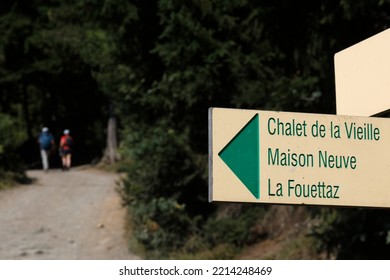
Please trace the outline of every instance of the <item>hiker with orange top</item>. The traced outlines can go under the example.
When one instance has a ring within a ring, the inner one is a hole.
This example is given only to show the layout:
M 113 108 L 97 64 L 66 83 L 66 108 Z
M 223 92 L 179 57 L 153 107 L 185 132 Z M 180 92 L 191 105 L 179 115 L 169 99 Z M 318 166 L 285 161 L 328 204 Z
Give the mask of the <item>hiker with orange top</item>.
M 59 147 L 59 153 L 62 160 L 62 169 L 65 170 L 69 170 L 71 166 L 71 155 L 72 151 L 73 139 L 70 135 L 70 131 L 67 129 L 65 129 L 62 136 L 61 137 Z

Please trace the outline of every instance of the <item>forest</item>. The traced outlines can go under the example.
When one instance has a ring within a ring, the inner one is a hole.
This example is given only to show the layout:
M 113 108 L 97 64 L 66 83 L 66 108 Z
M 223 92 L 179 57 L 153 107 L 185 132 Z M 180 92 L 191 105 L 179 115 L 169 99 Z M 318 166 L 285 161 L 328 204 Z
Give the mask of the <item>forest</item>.
M 390 0 L 326 0 L 322 1 L 290 0 L 263 1 L 243 0 L 220 1 L 202 0 L 179 1 L 175 0 L 140 1 L 136 0 L 3 0 L 0 10 L 0 186 L 26 181 L 25 170 L 41 167 L 36 140 L 41 128 L 46 125 L 58 139 L 64 129 L 71 129 L 75 142 L 74 163 L 78 165 L 96 163 L 104 158 L 109 120 L 116 120 L 119 153 L 112 160 L 119 161 L 118 168 L 127 175 L 119 191 L 131 217 L 133 239 L 142 247 L 150 258 L 231 258 L 243 248 L 267 237 L 267 233 L 257 230 L 259 220 L 270 210 L 268 206 L 245 204 L 217 204 L 208 202 L 208 107 L 221 107 L 335 114 L 334 54 L 390 27 Z M 317 221 L 310 231 L 316 250 L 338 259 L 390 259 L 390 216 L 387 209 L 342 208 L 318 207 L 304 210 Z

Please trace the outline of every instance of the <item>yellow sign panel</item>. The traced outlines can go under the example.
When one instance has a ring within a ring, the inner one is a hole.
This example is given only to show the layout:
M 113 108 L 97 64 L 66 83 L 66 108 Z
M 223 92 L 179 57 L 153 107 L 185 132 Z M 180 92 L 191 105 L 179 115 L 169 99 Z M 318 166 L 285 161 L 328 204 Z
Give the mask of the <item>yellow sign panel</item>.
M 335 64 L 336 102 L 337 111 L 338 115 L 371 116 L 390 110 L 390 35 L 390 28 L 382 32 L 363 41 L 335 54 L 334 60 Z
M 215 108 L 210 108 L 209 113 L 209 201 L 251 202 L 258 203 L 326 205 L 373 207 L 390 207 L 390 119 L 295 113 Z

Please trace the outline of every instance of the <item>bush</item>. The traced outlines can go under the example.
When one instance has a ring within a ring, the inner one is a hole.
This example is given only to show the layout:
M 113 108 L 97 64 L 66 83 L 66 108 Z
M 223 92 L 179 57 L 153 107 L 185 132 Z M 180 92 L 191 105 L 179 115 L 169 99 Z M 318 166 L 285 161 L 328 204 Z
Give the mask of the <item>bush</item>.
M 185 243 L 188 233 L 193 230 L 194 223 L 184 211 L 184 206 L 179 204 L 174 199 L 161 197 L 156 199 L 152 199 L 149 203 L 135 203 L 132 208 L 133 218 L 136 226 L 134 230 L 135 237 L 144 245 L 146 250 L 159 252 L 160 255 L 163 256 L 170 252 L 177 250 Z
M 154 256 L 165 257 L 183 246 L 191 235 L 196 234 L 197 226 L 210 207 L 204 194 L 207 193 L 207 189 L 200 186 L 207 186 L 197 166 L 197 158 L 193 157 L 190 150 L 183 140 L 185 136 L 177 134 L 174 130 L 162 123 L 157 123 L 151 127 L 139 127 L 131 133 L 126 133 L 121 147 L 124 158 L 129 164 L 122 168 L 128 175 L 124 182 L 120 192 L 125 204 L 129 206 L 133 216 L 134 234 L 140 243 Z
M 390 259 L 390 219 L 387 210 L 379 209 L 367 209 L 363 208 L 357 209 L 341 209 L 324 208 L 321 213 L 321 222 L 313 230 L 313 234 L 320 242 L 320 249 L 327 251 L 329 255 L 333 255 L 338 259 Z
M 16 120 L 10 116 L 5 114 L 0 113 L 0 179 L 2 185 L 8 184 L 14 181 L 23 181 L 27 178 L 24 174 L 23 167 L 21 160 L 18 153 L 18 148 L 27 137 Z

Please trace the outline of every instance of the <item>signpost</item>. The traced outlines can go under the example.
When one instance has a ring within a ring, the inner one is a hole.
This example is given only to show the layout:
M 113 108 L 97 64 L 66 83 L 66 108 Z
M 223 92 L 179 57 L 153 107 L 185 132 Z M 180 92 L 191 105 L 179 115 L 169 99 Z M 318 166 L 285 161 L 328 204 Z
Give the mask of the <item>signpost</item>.
M 371 207 L 390 207 L 390 119 L 295 113 L 215 108 L 209 108 L 209 166 L 210 170 L 209 201 L 221 201 L 286 204 L 329 205 Z

